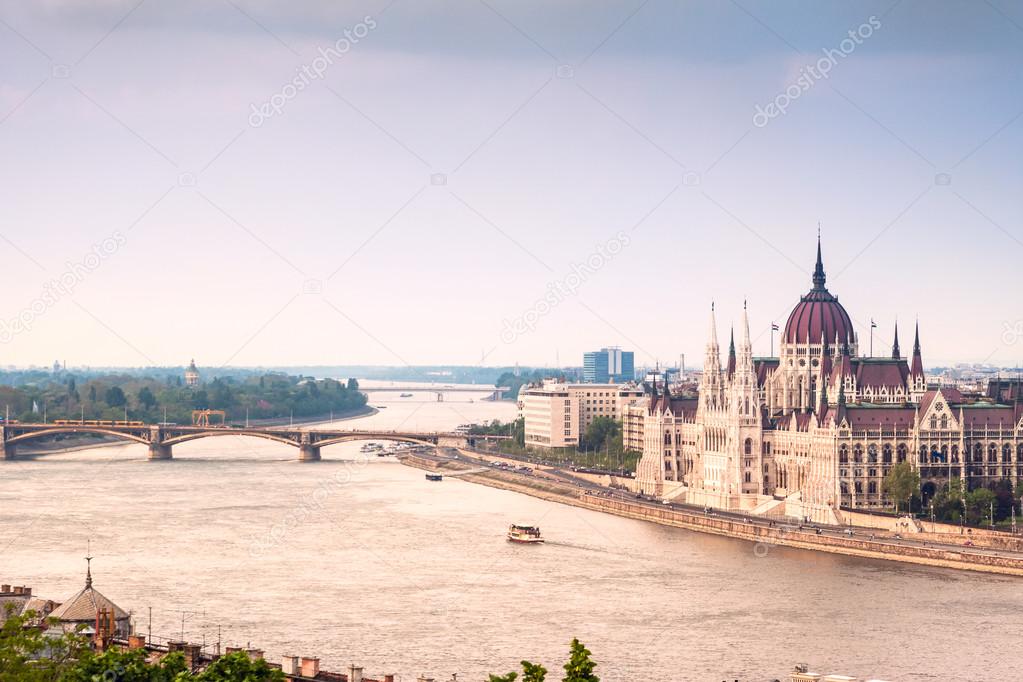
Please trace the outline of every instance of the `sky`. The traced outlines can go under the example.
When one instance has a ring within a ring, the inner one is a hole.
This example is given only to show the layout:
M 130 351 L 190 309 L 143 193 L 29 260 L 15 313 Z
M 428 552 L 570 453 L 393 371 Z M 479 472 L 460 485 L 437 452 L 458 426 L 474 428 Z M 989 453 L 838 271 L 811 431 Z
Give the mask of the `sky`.
M 875 353 L 888 353 L 896 320 L 905 352 L 919 319 L 925 365 L 981 361 L 1009 367 L 1023 359 L 1023 201 L 1023 6 L 1006 0 L 849 2 L 421 0 L 270 2 L 266 0 L 0 0 L 0 256 L 5 277 L 0 303 L 0 365 L 50 364 L 59 358 L 70 366 L 223 365 L 407 364 L 580 365 L 583 352 L 614 344 L 635 351 L 637 364 L 701 364 L 713 300 L 722 344 L 747 303 L 756 355 L 771 352 L 771 322 L 781 325 L 810 285 L 819 225 L 829 288 L 848 309 L 866 351 L 873 318 Z

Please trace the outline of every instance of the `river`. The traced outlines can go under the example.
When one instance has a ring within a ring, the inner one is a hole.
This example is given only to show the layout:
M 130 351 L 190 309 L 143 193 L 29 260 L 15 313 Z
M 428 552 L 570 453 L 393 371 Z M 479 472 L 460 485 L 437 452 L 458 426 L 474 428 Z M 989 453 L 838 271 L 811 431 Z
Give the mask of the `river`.
M 895 680 L 986 680 L 1023 678 L 1017 635 L 1023 611 L 1021 580 L 776 548 L 759 558 L 748 543 L 614 517 L 446 478 L 437 484 L 390 458 L 365 457 L 356 443 L 332 446 L 318 463 L 298 463 L 293 448 L 257 439 L 225 437 L 176 445 L 172 461 L 148 462 L 146 447 L 132 444 L 0 463 L 0 582 L 31 585 L 39 595 L 60 601 L 82 587 L 89 545 L 96 588 L 135 615 L 138 629 L 157 636 L 260 647 L 275 661 L 283 654 L 321 656 L 323 668 L 341 671 L 354 661 L 371 676 L 394 672 L 407 682 L 423 672 L 444 682 L 454 673 L 465 682 L 514 669 L 522 658 L 543 663 L 558 680 L 570 640 L 578 636 L 593 652 L 602 681 L 772 680 L 804 661 L 816 670 Z M 395 393 L 370 393 L 378 413 L 344 422 L 354 428 L 448 430 L 464 422 L 514 418 L 514 404 L 482 401 L 479 394 L 418 392 L 406 399 Z M 512 520 L 539 524 L 549 541 L 543 546 L 512 546 L 502 535 Z

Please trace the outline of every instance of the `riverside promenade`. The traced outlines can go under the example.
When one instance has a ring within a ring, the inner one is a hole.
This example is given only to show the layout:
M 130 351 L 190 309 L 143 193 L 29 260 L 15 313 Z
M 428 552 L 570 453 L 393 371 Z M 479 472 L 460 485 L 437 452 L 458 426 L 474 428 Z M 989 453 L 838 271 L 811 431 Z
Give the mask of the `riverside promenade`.
M 889 561 L 1023 577 L 1023 539 L 1002 533 L 981 533 L 962 535 L 919 533 L 905 536 L 868 527 L 812 525 L 714 510 L 710 511 L 674 503 L 669 504 L 599 485 L 574 476 L 572 472 L 553 467 L 490 468 L 489 463 L 502 459 L 486 453 L 459 450 L 459 458 L 419 453 L 400 457 L 404 464 L 477 483 L 619 516 L 752 542 L 754 553 L 767 552 L 772 547 L 778 546 Z

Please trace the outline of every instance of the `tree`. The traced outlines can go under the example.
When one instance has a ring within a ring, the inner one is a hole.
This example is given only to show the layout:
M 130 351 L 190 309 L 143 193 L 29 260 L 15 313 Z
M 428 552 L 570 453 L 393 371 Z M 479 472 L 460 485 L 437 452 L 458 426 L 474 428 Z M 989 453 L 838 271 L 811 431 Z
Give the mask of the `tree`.
M 359 391 L 359 384 L 356 378 L 352 377 L 347 380 L 347 390 L 355 391 Z
M 590 657 L 591 653 L 577 638 L 572 640 L 570 651 L 570 659 L 564 666 L 566 674 L 562 682 L 599 682 L 599 678 L 593 674 L 596 664 Z
M 258 682 L 264 680 L 275 682 L 284 682 L 285 678 L 281 670 L 271 668 L 264 659 L 251 660 L 245 652 L 236 652 L 220 657 L 195 678 L 198 682 Z
M 883 491 L 896 502 L 896 514 L 899 509 L 899 502 L 904 501 L 908 503 L 912 496 L 920 488 L 920 475 L 908 462 L 901 462 L 894 465 L 885 476 L 883 483 Z
M 598 416 L 590 424 L 587 429 L 583 439 L 585 449 L 599 450 L 603 449 L 607 441 L 617 435 L 620 431 L 620 424 L 615 420 L 609 417 L 603 416 Z
M 498 676 L 492 674 L 488 676 L 487 682 L 515 682 L 518 676 L 516 672 L 510 672 L 505 675 Z
M 545 682 L 545 677 L 547 672 L 546 668 L 539 664 L 534 664 L 524 660 L 520 662 L 523 669 L 523 675 L 522 682 Z
M 89 397 L 90 403 L 95 403 L 97 399 L 97 390 L 95 384 L 91 384 L 89 391 Z
M 106 391 L 105 396 L 105 401 L 108 406 L 112 408 L 117 407 L 121 407 L 126 405 L 126 397 L 122 389 L 117 386 L 113 386 Z
M 994 492 L 987 488 L 982 487 L 974 490 L 967 494 L 966 499 L 967 507 L 970 513 L 970 521 L 973 523 L 978 523 L 990 513 L 991 506 L 996 497 Z
M 72 671 L 61 679 L 61 682 L 92 682 L 96 680 L 115 680 L 119 682 L 182 682 L 191 679 L 183 654 L 179 651 L 169 654 L 156 663 L 151 664 L 146 661 L 146 651 L 139 649 L 127 651 L 111 649 L 99 654 L 87 650 Z
M 11 604 L 3 614 L 4 621 L 0 631 L 0 680 L 10 680 L 20 682 L 49 682 L 63 678 L 74 666 L 78 658 L 87 648 L 86 638 L 74 633 L 67 633 L 57 637 L 45 636 L 43 628 L 34 627 L 38 614 L 32 610 L 20 615 L 14 615 Z M 53 625 L 58 622 L 54 619 L 47 624 Z
M 138 391 L 138 402 L 142 405 L 145 410 L 149 410 L 156 406 L 157 402 L 156 397 L 148 386 L 145 386 Z

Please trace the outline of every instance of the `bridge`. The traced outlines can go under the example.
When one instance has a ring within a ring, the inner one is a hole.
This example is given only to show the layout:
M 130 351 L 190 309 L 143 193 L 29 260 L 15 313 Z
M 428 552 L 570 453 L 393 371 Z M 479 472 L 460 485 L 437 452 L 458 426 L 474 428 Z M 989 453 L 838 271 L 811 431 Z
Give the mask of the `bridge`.
M 504 393 L 510 391 L 510 387 L 504 386 L 477 386 L 460 385 L 452 386 L 436 384 L 420 385 L 396 385 L 381 387 L 360 387 L 360 391 L 364 393 L 398 392 L 403 393 L 435 393 L 439 402 L 443 402 L 443 393 L 484 393 L 489 394 L 485 400 L 500 400 Z
M 9 423 L 0 426 L 0 459 L 13 459 L 19 444 L 47 436 L 78 434 L 96 434 L 148 445 L 150 460 L 172 460 L 172 449 L 174 445 L 202 438 L 228 436 L 244 436 L 261 438 L 298 448 L 300 461 L 317 461 L 321 459 L 321 449 L 338 443 L 360 440 L 387 440 L 413 443 L 433 447 L 473 447 L 478 443 L 486 441 L 507 440 L 509 436 L 487 436 L 458 433 L 434 432 L 429 433 L 376 430 L 314 430 L 291 427 L 248 428 L 224 426 L 184 426 L 161 424 L 153 425 L 134 423 L 94 424 L 64 422 L 60 424 Z

